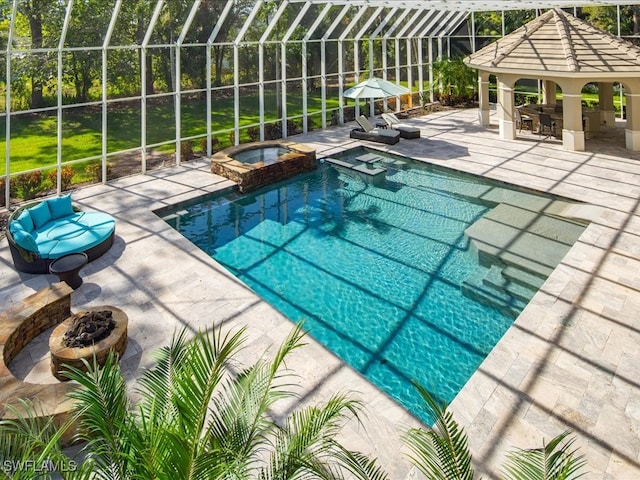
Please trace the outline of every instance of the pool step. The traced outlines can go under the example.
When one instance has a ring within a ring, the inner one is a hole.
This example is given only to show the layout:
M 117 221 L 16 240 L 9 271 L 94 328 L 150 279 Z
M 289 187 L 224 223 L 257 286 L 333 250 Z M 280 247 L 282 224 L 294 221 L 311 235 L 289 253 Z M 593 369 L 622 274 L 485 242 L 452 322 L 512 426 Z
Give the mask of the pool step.
M 497 276 L 502 276 L 499 268 L 489 269 L 478 267 L 462 282 L 461 291 L 464 295 L 473 300 L 498 309 L 505 314 L 515 318 L 527 304 L 529 299 L 524 296 L 521 292 L 515 294 L 507 288 L 499 286 L 501 282 Z
M 536 291 L 542 287 L 546 279 L 539 276 L 517 268 L 508 266 L 502 270 L 502 275 L 514 283 L 522 285 Z
M 504 269 L 497 266 L 492 266 L 487 272 L 482 281 L 487 285 L 504 292 L 508 295 L 524 303 L 528 303 L 540 287 L 527 283 L 523 283 L 514 280 L 513 275 L 521 279 L 531 277 L 526 272 L 520 271 L 512 267 L 508 267 L 512 276 L 510 278 L 505 272 L 506 268 Z M 533 277 L 534 278 L 539 279 L 539 277 Z M 522 278 L 522 275 L 527 276 Z
M 373 164 L 382 160 L 378 157 L 372 158 L 367 158 L 367 160 L 361 160 L 362 163 L 355 164 L 345 161 L 338 159 L 328 157 L 323 160 L 334 165 L 352 170 L 361 173 L 371 176 L 376 176 L 384 173 L 388 169 L 381 167 L 374 167 Z
M 544 280 L 549 276 L 584 230 L 585 226 L 571 221 L 564 221 L 556 217 L 506 204 L 501 203 L 464 231 L 477 251 L 480 264 L 486 266 L 496 265 L 513 267 Z

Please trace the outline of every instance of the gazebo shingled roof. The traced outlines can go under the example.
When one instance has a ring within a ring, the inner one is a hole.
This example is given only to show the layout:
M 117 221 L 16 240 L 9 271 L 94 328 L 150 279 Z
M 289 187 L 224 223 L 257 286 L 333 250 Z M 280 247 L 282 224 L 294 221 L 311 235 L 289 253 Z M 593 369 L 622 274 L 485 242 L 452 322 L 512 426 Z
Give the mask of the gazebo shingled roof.
M 511 33 L 468 57 L 467 64 L 473 67 L 489 71 L 495 70 L 506 71 L 510 70 L 520 73 L 542 74 L 569 73 L 588 77 L 607 73 L 627 75 L 633 73 L 640 74 L 640 48 L 605 32 L 559 9 L 552 9 Z
M 613 103 L 613 81 L 620 81 L 624 85 L 627 104 L 627 120 L 625 138 L 627 149 L 640 150 L 640 48 L 599 29 L 559 9 L 552 9 L 506 36 L 467 57 L 464 63 L 480 71 L 480 120 L 483 125 L 489 125 L 488 88 L 488 75 L 495 74 L 498 80 L 498 111 L 501 138 L 515 139 L 514 104 L 513 88 L 517 80 L 524 78 L 536 78 L 544 80 L 546 103 L 555 103 L 555 84 L 560 85 L 563 95 L 562 139 L 564 147 L 570 150 L 585 150 L 584 117 L 581 106 L 581 90 L 586 83 L 599 83 L 600 98 L 598 123 L 610 126 L 616 124 Z

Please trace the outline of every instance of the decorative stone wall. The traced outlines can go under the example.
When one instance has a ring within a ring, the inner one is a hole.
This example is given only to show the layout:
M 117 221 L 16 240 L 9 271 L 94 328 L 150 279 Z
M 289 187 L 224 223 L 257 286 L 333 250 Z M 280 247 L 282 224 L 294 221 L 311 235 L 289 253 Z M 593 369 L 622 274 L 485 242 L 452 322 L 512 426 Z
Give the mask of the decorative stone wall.
M 223 176 L 237 183 L 240 191 L 244 193 L 254 190 L 263 186 L 275 183 L 291 177 L 317 168 L 316 154 L 315 150 L 305 145 L 281 140 L 257 142 L 227 148 L 216 153 L 211 158 L 211 172 Z M 287 148 L 291 151 L 282 155 L 273 163 L 269 164 L 258 163 L 254 164 L 247 164 L 236 160 L 232 157 L 239 152 L 264 147 L 282 147 Z
M 72 410 L 72 402 L 67 396 L 78 385 L 68 383 L 51 384 L 43 385 L 24 382 L 14 377 L 8 366 L 18 353 L 32 340 L 46 330 L 56 325 L 70 316 L 70 296 L 73 290 L 64 281 L 52 285 L 29 296 L 0 315 L 0 419 L 16 418 L 14 411 L 19 415 L 26 413 L 20 400 L 31 400 L 39 417 L 52 418 L 58 427 L 67 421 Z M 69 443 L 75 432 L 71 429 L 62 442 Z

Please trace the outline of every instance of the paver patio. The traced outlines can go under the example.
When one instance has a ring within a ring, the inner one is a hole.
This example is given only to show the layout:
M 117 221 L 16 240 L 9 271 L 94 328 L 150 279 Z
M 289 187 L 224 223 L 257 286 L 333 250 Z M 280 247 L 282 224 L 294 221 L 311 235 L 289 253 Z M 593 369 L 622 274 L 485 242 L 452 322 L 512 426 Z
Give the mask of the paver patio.
M 624 140 L 602 132 L 599 139 L 587 140 L 587 152 L 565 152 L 558 141 L 527 134 L 512 142 L 499 139 L 497 128 L 479 128 L 475 110 L 441 112 L 406 121 L 421 128 L 422 138 L 391 145 L 367 144 L 376 148 L 605 207 L 600 217 L 591 224 L 451 405 L 458 420 L 467 430 L 477 469 L 484 477 L 497 478 L 505 451 L 512 446 L 531 448 L 569 428 L 577 434 L 577 445 L 588 460 L 589 479 L 640 479 L 640 227 L 640 154 L 623 150 Z M 152 364 L 152 353 L 166 343 L 173 332 L 185 326 L 193 331 L 223 324 L 228 329 L 248 325 L 249 344 L 243 355 L 247 361 L 272 344 L 278 344 L 292 328 L 289 321 L 156 216 L 152 210 L 233 186 L 229 181 L 209 173 L 209 161 L 202 159 L 174 167 L 74 191 L 73 200 L 81 207 L 108 212 L 117 219 L 116 240 L 111 251 L 82 270 L 84 285 L 72 294 L 72 310 L 103 304 L 121 307 L 129 317 L 130 342 L 121 364 L 132 386 L 139 369 Z M 419 477 L 406 460 L 399 435 L 409 427 L 419 425 L 415 419 L 311 338 L 308 346 L 295 352 L 288 364 L 298 375 L 301 397 L 284 408 L 321 401 L 336 391 L 351 391 L 367 405 L 364 427 L 352 422 L 344 433 L 347 444 L 380 458 L 393 480 Z M 2 309 L 57 280 L 53 275 L 20 274 L 13 269 L 7 242 L 0 242 L 0 294 Z M 45 338 L 39 338 L 13 361 L 12 370 L 18 376 L 29 381 L 55 382 L 49 368 Z M 294 137 L 296 141 L 316 146 L 319 156 L 362 143 L 349 139 L 348 127 L 335 127 Z

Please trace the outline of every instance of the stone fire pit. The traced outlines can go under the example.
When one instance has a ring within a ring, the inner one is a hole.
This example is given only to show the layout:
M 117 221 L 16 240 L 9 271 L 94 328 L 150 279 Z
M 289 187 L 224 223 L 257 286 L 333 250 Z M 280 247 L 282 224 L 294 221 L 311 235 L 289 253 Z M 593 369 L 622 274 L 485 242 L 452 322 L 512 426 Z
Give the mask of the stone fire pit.
M 99 365 L 103 366 L 110 351 L 113 350 L 120 356 L 125 352 L 127 344 L 128 317 L 122 310 L 111 306 L 101 306 L 90 308 L 69 317 L 54 329 L 49 340 L 49 346 L 51 354 L 51 369 L 54 376 L 63 382 L 69 379 L 62 373 L 68 365 L 86 371 L 86 367 L 82 360 L 86 360 L 91 364 L 95 355 Z M 67 335 L 75 320 L 80 317 L 92 320 L 103 317 L 112 319 L 114 324 L 112 329 L 105 338 L 92 340 L 92 332 L 86 333 L 75 341 Z M 87 336 L 88 346 L 82 346 L 82 338 Z

